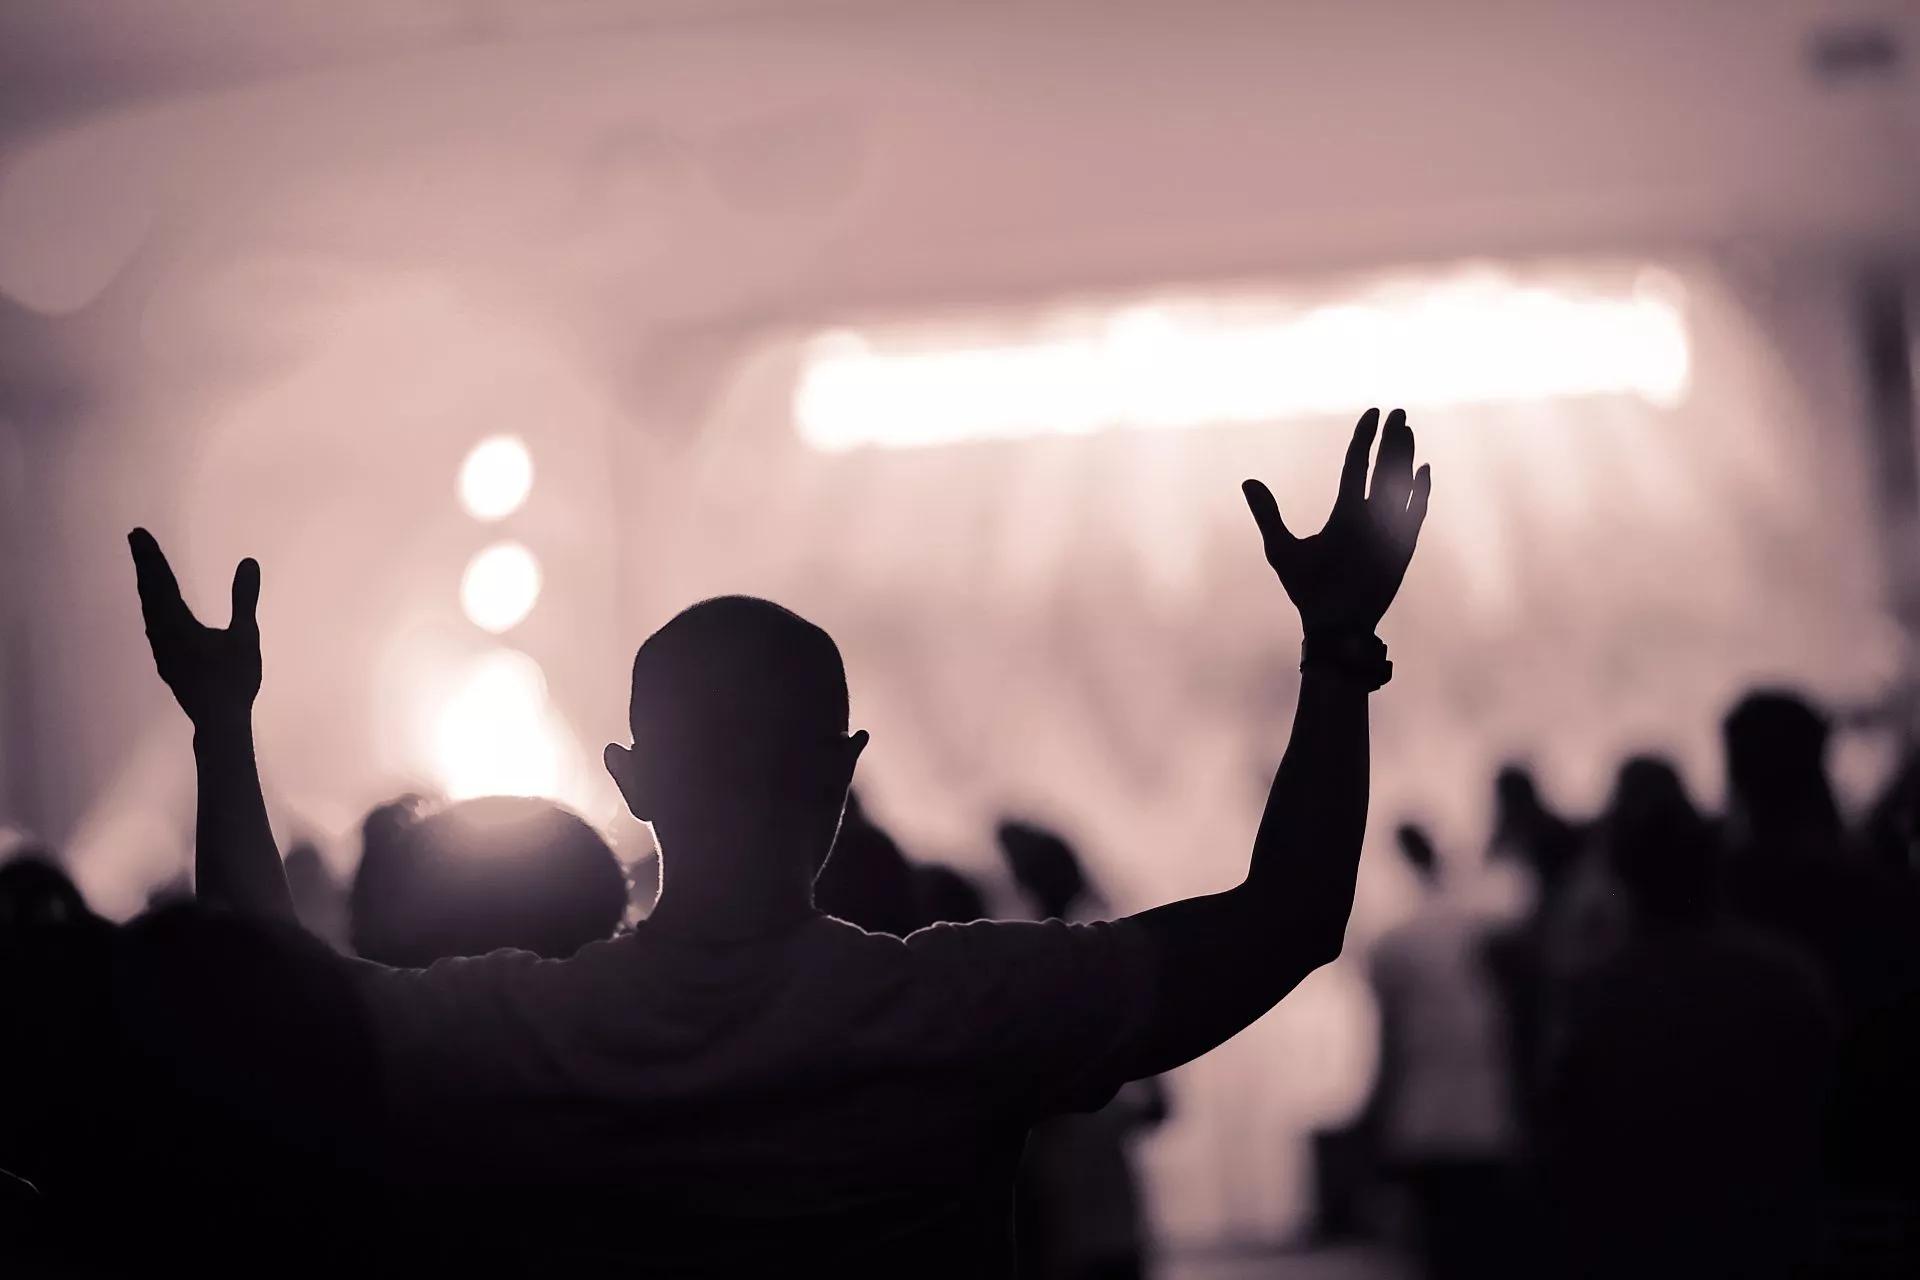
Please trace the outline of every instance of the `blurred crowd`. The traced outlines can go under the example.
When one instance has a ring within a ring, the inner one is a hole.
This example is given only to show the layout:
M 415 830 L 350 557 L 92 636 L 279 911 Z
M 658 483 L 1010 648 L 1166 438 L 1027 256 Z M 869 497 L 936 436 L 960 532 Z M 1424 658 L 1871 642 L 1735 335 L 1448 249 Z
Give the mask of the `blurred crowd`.
M 1554 812 L 1523 765 L 1501 768 L 1494 783 L 1495 828 L 1484 860 L 1444 856 L 1417 823 L 1398 829 L 1398 848 L 1423 889 L 1412 917 L 1380 938 L 1367 959 L 1381 1023 L 1381 1070 L 1366 1109 L 1351 1128 L 1318 1135 L 1322 1231 L 1330 1236 L 1383 1235 L 1411 1244 L 1432 1276 L 1642 1274 L 1651 1264 L 1678 1275 L 1910 1275 L 1920 1256 L 1920 881 L 1920 759 L 1909 759 L 1858 823 L 1845 823 L 1828 770 L 1829 717 L 1793 691 L 1755 690 L 1730 710 L 1722 724 L 1728 794 L 1723 814 L 1702 812 L 1672 761 L 1646 754 L 1622 762 L 1603 811 L 1586 821 Z M 1518 870 L 1532 891 L 1520 912 L 1483 887 L 1500 870 Z

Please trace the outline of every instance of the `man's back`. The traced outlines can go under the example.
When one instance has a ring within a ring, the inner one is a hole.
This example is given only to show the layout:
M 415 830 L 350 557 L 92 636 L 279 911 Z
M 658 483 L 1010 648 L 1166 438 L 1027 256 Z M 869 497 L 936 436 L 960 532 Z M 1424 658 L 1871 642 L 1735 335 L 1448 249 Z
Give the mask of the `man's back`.
M 384 1048 L 388 1092 L 414 1174 L 430 1184 L 540 1195 L 538 1219 L 557 1240 L 596 1244 L 665 1272 L 739 1271 L 761 1259 L 834 1259 L 842 1267 L 963 1274 L 1005 1271 L 1009 1187 L 1028 1123 L 1051 1111 L 1099 1106 L 1122 1081 L 1117 1067 L 1149 1002 L 1149 955 L 1127 926 L 1006 923 L 935 927 L 904 942 L 822 916 L 758 939 L 709 942 L 648 926 L 557 963 L 510 951 L 413 972 L 366 967 L 359 980 Z

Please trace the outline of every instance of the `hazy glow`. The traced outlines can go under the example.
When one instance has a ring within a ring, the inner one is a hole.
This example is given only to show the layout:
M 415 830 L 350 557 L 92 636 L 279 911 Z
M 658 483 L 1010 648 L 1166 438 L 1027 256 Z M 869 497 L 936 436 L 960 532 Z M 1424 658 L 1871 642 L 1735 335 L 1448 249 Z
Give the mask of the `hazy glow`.
M 537 602 L 541 588 L 541 573 L 537 559 L 530 550 L 518 542 L 502 541 L 487 547 L 474 556 L 463 573 L 460 589 L 461 602 L 467 618 L 475 625 L 493 634 L 504 633 L 524 620 Z
M 530 455 L 523 441 L 513 435 L 496 435 L 481 441 L 470 451 L 460 469 L 458 485 L 461 503 L 470 517 L 483 522 L 499 520 L 519 509 L 527 500 L 533 481 L 533 469 Z
M 456 799 L 499 794 L 557 797 L 563 780 L 564 746 L 548 707 L 544 674 L 535 659 L 512 649 L 498 649 L 479 658 L 439 711 L 432 731 L 435 768 L 447 796 Z
M 1307 308 L 1206 298 L 1060 315 L 1035 340 L 934 342 L 901 334 L 830 331 L 808 343 L 794 397 L 795 424 L 804 441 L 826 452 L 873 446 L 902 448 L 1125 428 L 1177 428 L 1349 413 L 1375 403 L 1420 408 L 1622 394 L 1666 407 L 1684 397 L 1692 364 L 1678 286 L 1649 271 L 1632 291 L 1572 291 L 1477 277 L 1419 288 L 1382 288 L 1340 303 Z

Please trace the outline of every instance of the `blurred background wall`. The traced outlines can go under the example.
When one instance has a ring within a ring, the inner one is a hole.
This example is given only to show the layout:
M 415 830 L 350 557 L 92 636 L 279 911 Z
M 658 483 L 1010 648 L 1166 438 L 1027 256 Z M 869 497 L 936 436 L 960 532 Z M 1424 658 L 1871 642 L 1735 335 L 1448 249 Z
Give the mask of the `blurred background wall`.
M 1561 804 L 1593 806 L 1623 750 L 1671 750 L 1703 796 L 1717 796 L 1717 716 L 1756 679 L 1800 684 L 1857 713 L 1841 765 L 1857 795 L 1872 785 L 1901 724 L 1915 619 L 1910 402 L 1869 375 L 1874 334 L 1901 347 L 1920 230 L 1920 13 L 1896 2 L 1349 3 L 562 0 L 537 6 L 455 0 L 293 6 L 84 0 L 0 9 L 0 772 L 0 818 L 58 846 L 101 909 L 124 916 L 184 864 L 192 807 L 187 736 L 146 656 L 122 536 L 144 523 L 173 551 L 191 600 L 219 618 L 233 561 L 253 553 L 266 568 L 260 746 L 281 834 L 314 834 L 343 868 L 366 805 L 403 787 L 530 786 L 573 802 L 637 856 L 647 843 L 596 773 L 599 744 L 621 735 L 632 647 L 681 605 L 722 590 L 769 594 L 828 626 L 848 655 L 871 807 L 911 851 L 987 872 L 992 820 L 1010 808 L 1054 821 L 1080 840 L 1116 912 L 1226 885 L 1239 872 L 1291 708 L 1296 635 L 1235 492 L 1244 475 L 1268 477 L 1296 526 L 1319 518 L 1357 401 L 1230 423 L 1060 432 L 913 448 L 821 449 L 796 430 L 795 396 L 821 332 L 964 332 L 991 345 L 1168 296 L 1325 308 L 1469 285 L 1658 300 L 1682 321 L 1684 378 L 1664 396 L 1513 394 L 1414 411 L 1439 490 L 1421 558 L 1387 627 L 1397 678 L 1375 711 L 1375 828 L 1418 815 L 1461 854 L 1483 845 L 1493 766 L 1526 757 Z M 1305 1214 L 1304 1134 L 1357 1106 L 1371 1070 L 1372 1018 L 1355 965 L 1342 962 L 1233 1044 L 1181 1073 L 1179 1118 L 1151 1146 L 1157 1214 L 1180 1239 L 1276 1238 Z M 497 637 L 463 617 L 463 572 L 502 539 L 538 560 L 538 599 Z M 464 512 L 457 477 L 476 442 L 504 433 L 523 441 L 534 472 L 523 505 L 490 522 Z M 1366 864 L 1352 939 L 1364 943 L 1402 911 L 1407 889 L 1379 856 Z M 1455 338 L 1463 361 L 1521 379 L 1535 356 L 1497 326 Z

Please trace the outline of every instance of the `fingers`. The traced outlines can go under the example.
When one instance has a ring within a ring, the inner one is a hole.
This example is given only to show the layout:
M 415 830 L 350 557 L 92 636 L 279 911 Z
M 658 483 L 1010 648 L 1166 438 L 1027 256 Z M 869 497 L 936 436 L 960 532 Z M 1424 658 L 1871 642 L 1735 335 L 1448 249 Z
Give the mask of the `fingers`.
M 258 634 L 256 614 L 261 582 L 260 566 L 254 558 L 249 557 L 242 560 L 236 569 L 231 588 L 232 610 L 230 629 L 246 634 Z
M 1262 535 L 1266 557 L 1271 565 L 1278 569 L 1280 559 L 1295 540 L 1283 521 L 1275 499 L 1268 488 L 1261 481 L 1250 479 L 1243 482 L 1242 490 L 1251 513 Z
M 164 554 L 151 534 L 143 528 L 136 528 L 127 535 L 136 571 L 136 583 L 145 623 L 149 631 L 173 626 L 192 617 L 181 595 L 178 583 Z
M 1370 451 L 1379 420 L 1378 408 L 1371 408 L 1359 419 L 1347 451 L 1335 506 L 1336 510 L 1357 505 L 1364 500 L 1366 476 Z
M 1419 469 L 1414 479 L 1407 515 L 1409 541 L 1416 539 L 1427 515 L 1431 488 L 1431 473 L 1430 466 L 1423 464 Z
M 1394 409 L 1386 418 L 1375 463 L 1370 502 L 1390 518 L 1406 512 L 1413 482 L 1414 435 L 1407 423 L 1404 410 Z

